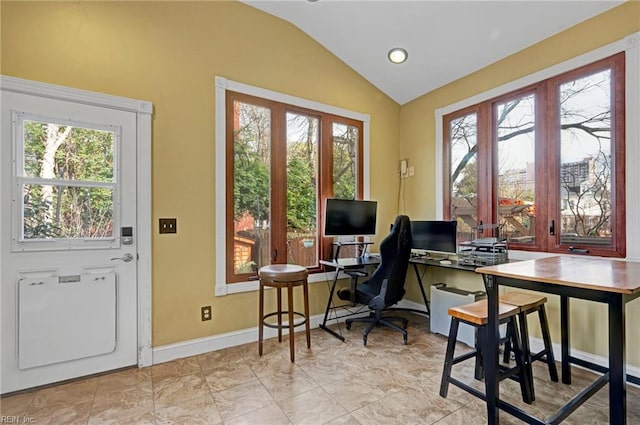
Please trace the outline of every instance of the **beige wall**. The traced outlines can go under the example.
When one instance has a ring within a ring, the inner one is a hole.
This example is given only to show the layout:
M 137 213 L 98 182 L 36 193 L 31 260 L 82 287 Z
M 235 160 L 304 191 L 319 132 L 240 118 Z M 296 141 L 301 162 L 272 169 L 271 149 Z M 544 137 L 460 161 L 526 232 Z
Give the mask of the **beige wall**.
M 430 218 L 435 216 L 435 186 L 431 184 L 435 179 L 435 110 L 444 107 L 546 68 L 615 41 L 640 30 L 640 1 L 628 1 L 622 5 L 472 74 L 421 97 L 401 107 L 401 158 L 409 158 L 411 163 L 416 164 L 415 177 L 406 180 L 406 207 L 408 215 Z M 607 320 L 606 309 L 601 305 L 575 301 L 572 310 L 573 329 L 572 340 L 575 348 L 590 353 L 607 357 Z M 640 300 L 629 304 L 627 317 L 629 345 L 627 361 L 631 364 L 640 367 L 640 353 L 636 348 L 640 340 L 640 328 L 632 325 L 640 320 Z M 447 282 L 454 286 L 480 289 L 482 284 L 480 278 L 467 273 L 447 273 L 440 271 L 429 271 L 426 278 L 428 282 Z M 555 342 L 559 343 L 559 303 L 555 297 L 550 297 L 550 314 L 552 335 Z M 638 143 L 638 140 L 627 140 L 627 143 Z M 627 211 L 637 215 L 638 211 Z M 412 297 L 418 299 L 414 291 Z
M 398 184 L 396 169 L 399 158 L 400 107 L 309 37 L 290 24 L 237 2 L 42 2 L 10 2 L 2 1 L 1 74 L 149 101 L 154 103 L 152 152 L 153 218 L 153 345 L 158 346 L 257 326 L 257 296 L 255 292 L 215 298 L 215 238 L 214 219 L 214 75 L 371 115 L 371 198 L 379 200 L 380 224 L 391 223 L 396 212 Z M 311 295 L 314 314 L 320 314 L 327 299 L 326 284 L 312 284 Z M 178 217 L 178 235 L 157 235 L 158 217 Z M 213 305 L 213 321 L 200 322 L 200 306 Z

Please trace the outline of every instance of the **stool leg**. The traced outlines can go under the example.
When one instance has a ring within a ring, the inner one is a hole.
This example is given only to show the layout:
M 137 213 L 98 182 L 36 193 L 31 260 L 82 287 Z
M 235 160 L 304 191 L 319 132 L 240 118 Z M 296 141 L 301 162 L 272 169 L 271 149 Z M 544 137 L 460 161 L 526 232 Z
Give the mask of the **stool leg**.
M 293 364 L 295 358 L 294 335 L 294 318 L 293 311 L 294 313 L 293 306 L 293 287 L 290 283 L 287 290 L 288 298 L 288 304 L 287 308 L 288 312 L 289 330 L 290 359 Z
M 475 347 L 476 353 L 475 360 L 474 375 L 474 379 L 478 380 L 482 380 L 484 377 L 484 365 L 483 348 L 487 342 L 485 332 L 486 326 L 482 326 L 475 329 L 476 336 Z
M 262 282 L 260 282 L 259 291 L 259 342 L 259 356 L 262 356 L 263 350 L 263 337 L 264 315 L 264 286 Z
M 515 315 L 507 323 L 507 331 L 512 341 L 512 347 L 515 355 L 516 365 L 519 371 L 518 381 L 520 385 L 522 397 L 525 403 L 530 404 L 535 400 L 533 393 L 533 382 L 529 379 L 532 375 L 531 370 L 531 363 L 526 360 L 526 356 L 521 343 L 522 339 L 518 334 Z
M 518 315 L 518 319 L 520 330 L 520 337 L 521 343 L 522 357 L 525 363 L 525 371 L 528 375 L 528 380 L 531 385 L 529 391 L 530 396 L 531 400 L 535 400 L 535 392 L 533 384 L 532 357 L 530 349 L 528 327 L 527 316 L 528 312 L 519 312 Z
M 441 397 L 447 397 L 449 381 L 450 376 L 453 363 L 453 360 L 459 324 L 459 321 L 455 318 L 451 318 L 451 321 L 445 359 L 441 381 L 440 391 L 439 393 Z
M 278 287 L 277 290 L 277 309 L 278 315 L 277 313 L 278 321 L 278 343 L 282 342 L 282 292 L 280 287 Z
M 546 353 L 546 358 L 549 370 L 550 379 L 554 382 L 558 382 L 558 375 L 549 330 L 548 322 L 546 314 L 545 306 L 541 305 L 538 311 L 543 340 Z
M 307 344 L 308 350 L 311 346 L 310 325 L 309 298 L 308 283 L 306 280 L 303 285 L 304 297 L 304 302 L 305 324 L 305 328 Z
M 511 346 L 511 341 L 507 339 L 507 340 L 504 345 L 503 359 L 503 363 L 508 364 L 510 360 Z

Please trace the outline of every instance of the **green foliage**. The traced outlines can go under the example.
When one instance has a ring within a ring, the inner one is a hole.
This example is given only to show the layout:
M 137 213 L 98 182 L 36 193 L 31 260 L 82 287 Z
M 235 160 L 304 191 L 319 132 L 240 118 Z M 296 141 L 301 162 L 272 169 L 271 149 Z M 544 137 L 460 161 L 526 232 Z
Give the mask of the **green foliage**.
M 307 230 L 315 228 L 316 218 L 316 191 L 314 173 L 310 163 L 298 158 L 295 158 L 289 161 L 287 172 L 287 223 L 288 229 L 295 230 Z
M 235 219 L 239 219 L 248 211 L 253 217 L 259 220 L 267 219 L 269 215 L 269 170 L 267 165 L 257 157 L 253 156 L 247 160 L 241 161 L 236 161 L 234 169 L 234 211 Z
M 39 193 L 39 187 L 32 189 L 33 194 L 27 193 L 24 196 L 24 223 L 23 221 L 25 239 L 48 239 L 58 237 L 60 233 L 60 227 L 47 220 L 47 213 L 51 207 L 51 203 L 42 199 L 41 193 Z

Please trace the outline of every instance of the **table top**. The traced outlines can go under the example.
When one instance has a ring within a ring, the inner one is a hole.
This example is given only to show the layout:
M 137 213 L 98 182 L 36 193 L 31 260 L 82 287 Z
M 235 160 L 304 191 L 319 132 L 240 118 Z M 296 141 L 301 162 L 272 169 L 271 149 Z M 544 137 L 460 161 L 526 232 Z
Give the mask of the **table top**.
M 539 259 L 522 261 L 478 268 L 476 272 L 489 275 L 505 277 L 523 280 L 541 282 L 594 290 L 626 294 L 640 293 L 640 262 L 588 257 L 555 256 Z

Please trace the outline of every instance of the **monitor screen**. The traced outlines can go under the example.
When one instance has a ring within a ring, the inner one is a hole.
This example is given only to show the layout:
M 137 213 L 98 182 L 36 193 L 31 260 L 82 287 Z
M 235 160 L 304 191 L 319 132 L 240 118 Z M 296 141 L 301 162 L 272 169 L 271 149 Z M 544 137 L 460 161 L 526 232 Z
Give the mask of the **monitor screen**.
M 413 242 L 412 248 L 418 250 L 451 253 L 456 253 L 457 243 L 456 244 L 457 230 L 457 221 L 439 221 L 433 220 L 431 221 L 411 221 L 412 238 Z
M 326 200 L 325 211 L 325 236 L 358 236 L 375 235 L 376 229 L 377 201 L 350 200 L 330 198 Z

